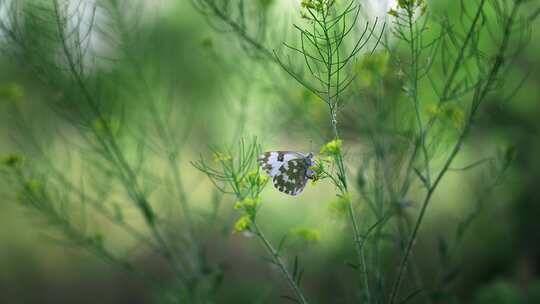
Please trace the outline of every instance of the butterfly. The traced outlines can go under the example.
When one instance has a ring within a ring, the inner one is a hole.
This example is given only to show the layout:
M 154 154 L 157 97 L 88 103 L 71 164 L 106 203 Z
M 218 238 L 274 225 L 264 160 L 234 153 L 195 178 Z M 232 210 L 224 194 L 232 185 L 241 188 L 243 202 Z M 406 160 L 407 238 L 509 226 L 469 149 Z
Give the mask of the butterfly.
M 280 191 L 290 195 L 297 195 L 301 193 L 305 187 L 309 179 L 313 179 L 315 176 L 315 172 L 309 168 L 314 165 L 313 159 L 313 153 L 304 154 L 304 153 L 288 151 L 273 151 L 269 152 L 265 152 L 258 157 L 258 161 L 260 168 L 269 174 L 272 179 L 274 187 Z

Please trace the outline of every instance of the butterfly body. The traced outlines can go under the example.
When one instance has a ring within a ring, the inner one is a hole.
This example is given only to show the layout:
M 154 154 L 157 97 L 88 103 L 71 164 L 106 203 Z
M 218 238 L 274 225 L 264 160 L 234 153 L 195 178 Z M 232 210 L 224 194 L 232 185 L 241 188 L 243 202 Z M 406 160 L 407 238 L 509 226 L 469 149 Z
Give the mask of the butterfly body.
M 298 152 L 286 151 L 272 151 L 270 152 L 266 152 L 258 157 L 258 162 L 261 168 L 271 176 L 274 186 L 274 187 L 280 191 L 290 195 L 297 195 L 301 193 L 305 187 L 309 179 L 313 178 L 314 173 L 310 168 L 313 164 L 313 154 L 311 153 L 306 154 Z

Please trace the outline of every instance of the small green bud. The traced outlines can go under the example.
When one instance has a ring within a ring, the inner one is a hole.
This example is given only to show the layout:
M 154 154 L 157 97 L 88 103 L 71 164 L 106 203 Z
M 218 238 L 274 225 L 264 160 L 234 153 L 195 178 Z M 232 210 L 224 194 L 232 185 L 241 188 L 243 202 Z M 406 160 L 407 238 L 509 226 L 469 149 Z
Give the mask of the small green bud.
M 243 209 L 243 201 L 237 201 L 234 205 L 234 209 L 237 210 Z

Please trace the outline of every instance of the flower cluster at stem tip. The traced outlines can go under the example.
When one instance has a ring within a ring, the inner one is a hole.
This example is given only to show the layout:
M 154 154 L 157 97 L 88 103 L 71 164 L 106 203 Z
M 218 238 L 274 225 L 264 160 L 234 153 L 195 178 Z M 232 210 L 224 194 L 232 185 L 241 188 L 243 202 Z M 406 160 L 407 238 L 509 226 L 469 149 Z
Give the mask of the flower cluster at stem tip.
M 247 215 L 244 215 L 238 219 L 234 225 L 234 232 L 242 232 L 249 231 L 251 228 L 252 222 L 251 218 Z
M 254 198 L 256 199 L 250 198 L 246 198 L 244 199 L 236 202 L 234 206 L 234 209 L 238 210 L 242 210 L 246 212 L 246 214 L 253 216 L 256 214 L 257 208 L 259 206 L 260 202 L 260 198 Z
M 313 184 L 322 179 L 326 178 L 329 174 L 326 169 L 326 165 L 334 162 L 335 158 L 342 154 L 341 153 L 342 141 L 338 139 L 329 142 L 323 146 L 320 150 L 320 155 L 323 156 L 315 160 L 314 161 L 314 165 L 309 168 L 315 174 L 310 178 Z
M 260 204 L 260 198 L 254 198 L 248 197 L 236 202 L 233 209 L 239 210 L 244 212 L 244 215 L 239 218 L 234 225 L 234 232 L 239 232 L 250 231 L 252 224 L 257 212 L 258 208 Z
M 343 140 L 337 139 L 336 139 L 329 142 L 322 147 L 319 154 L 332 156 L 337 155 L 341 153 L 342 141 Z

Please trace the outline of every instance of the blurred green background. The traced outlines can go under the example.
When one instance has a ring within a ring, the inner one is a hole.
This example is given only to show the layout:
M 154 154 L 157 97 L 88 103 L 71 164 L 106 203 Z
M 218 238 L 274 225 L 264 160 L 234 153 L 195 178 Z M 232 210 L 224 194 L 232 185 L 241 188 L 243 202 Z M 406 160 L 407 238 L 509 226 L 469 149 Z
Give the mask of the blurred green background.
M 199 14 L 188 1 L 146 1 L 136 28 L 129 29 L 131 45 L 117 45 L 138 60 L 138 68 L 148 79 L 142 92 L 129 60 L 118 58 L 105 64 L 111 112 L 126 120 L 123 132 L 136 136 L 144 131 L 147 117 L 140 107 L 147 92 L 163 100 L 172 100 L 176 110 L 171 111 L 171 125 L 176 127 L 178 139 L 189 131 L 182 153 L 180 168 L 185 177 L 194 207 L 202 213 L 208 210 L 213 192 L 211 183 L 189 164 L 201 154 L 208 158 L 210 145 L 229 145 L 241 136 L 257 136 L 266 150 L 317 150 L 329 137 L 326 107 L 276 68 L 245 53 L 233 33 L 216 33 L 211 22 Z M 515 146 L 516 158 L 501 185 L 488 198 L 455 254 L 457 261 L 456 279 L 441 294 L 441 303 L 540 303 L 540 204 L 538 191 L 540 176 L 540 43 L 539 18 L 535 18 L 531 43 L 514 62 L 511 71 L 517 79 L 528 73 L 529 77 L 513 100 L 502 107 L 493 95 L 482 109 L 472 134 L 458 162 L 462 164 L 471 163 L 503 145 Z M 156 293 L 139 278 L 117 269 L 75 246 L 54 242 L 59 233 L 35 213 L 17 203 L 15 191 L 0 183 L 0 303 L 147 303 L 158 300 Z M 293 246 L 290 251 L 301 254 L 306 267 L 304 286 L 315 303 L 349 303 L 355 275 L 345 262 L 355 258 L 349 233 L 343 221 L 332 216 L 328 206 L 335 199 L 332 187 L 325 182 L 307 188 L 300 197 L 287 197 L 268 187 L 260 219 L 273 242 L 290 230 L 305 227 L 319 231 L 318 241 Z M 15 104 L 24 118 L 23 126 L 32 129 L 39 142 L 46 143 L 54 160 L 62 165 L 66 158 L 65 137 L 72 133 L 63 117 L 78 121 L 80 113 L 70 111 L 71 103 L 79 100 L 70 89 L 70 81 L 58 73 L 58 78 L 45 81 L 63 83 L 64 91 L 51 90 L 24 62 L 33 58 L 21 58 L 9 51 L 9 40 L 0 37 L 0 46 L 7 51 L 0 54 L 0 155 L 22 153 L 31 157 L 33 148 L 20 132 L 21 118 L 12 112 Z M 232 233 L 231 224 L 236 218 L 232 199 L 222 199 L 219 218 L 208 238 L 226 238 L 214 247 L 209 246 L 209 259 L 223 267 L 223 283 L 217 292 L 217 303 L 277 303 L 285 285 L 273 267 L 263 260 L 264 253 L 255 239 Z M 431 278 L 438 276 L 440 237 L 454 234 L 457 224 L 475 209 L 475 194 L 482 177 L 474 173 L 459 174 L 449 173 L 434 199 L 415 251 L 415 260 L 429 287 Z M 111 236 L 106 245 L 114 248 L 130 248 L 138 263 L 167 282 L 168 273 L 153 257 L 137 250 L 137 244 L 118 236 L 112 228 L 90 219 L 101 233 Z M 268 8 L 278 12 L 276 28 L 291 26 L 285 21 L 298 14 L 298 6 L 275 1 Z M 357 136 L 353 113 L 342 125 L 345 140 Z M 69 171 L 74 181 L 88 172 L 74 165 Z M 163 165 L 149 156 L 147 166 L 158 172 Z M 36 43 L 33 47 L 47 54 L 48 45 Z M 114 58 L 117 51 L 107 45 L 104 52 Z M 270 47 L 279 48 L 282 40 L 268 41 Z M 387 92 L 388 99 L 400 93 L 398 83 L 394 92 Z M 361 78 L 362 85 L 369 88 L 370 78 Z M 445 292 L 456 294 L 453 300 L 442 297 Z M 454 4 L 431 0 L 442 7 Z M 0 12 L 0 18 L 7 18 L 7 12 Z M 106 15 L 97 20 L 106 23 Z M 287 40 L 296 34 L 290 30 Z M 356 161 L 362 156 L 354 156 L 351 161 Z

